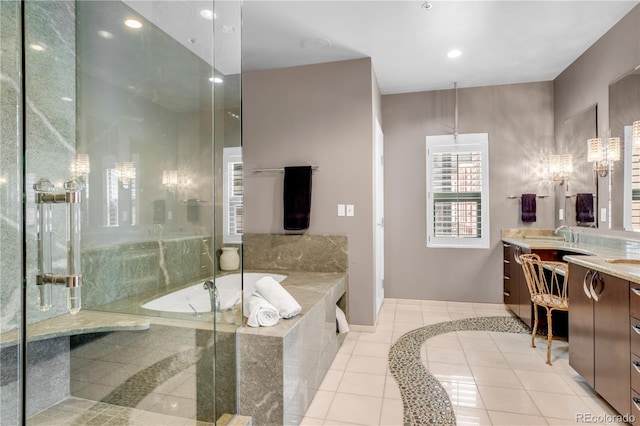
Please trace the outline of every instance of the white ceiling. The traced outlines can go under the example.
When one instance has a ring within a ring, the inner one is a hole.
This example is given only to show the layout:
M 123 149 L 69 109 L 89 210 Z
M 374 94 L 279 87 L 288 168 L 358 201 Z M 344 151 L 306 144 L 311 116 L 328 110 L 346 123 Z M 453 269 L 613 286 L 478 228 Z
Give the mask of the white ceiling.
M 467 87 L 552 80 L 558 75 L 636 5 L 639 1 L 588 1 L 581 0 L 559 1 L 483 1 L 431 0 L 433 7 L 427 11 L 422 6 L 426 1 L 383 0 L 371 1 L 364 0 L 320 1 L 294 0 L 283 1 L 261 0 L 123 0 L 130 6 L 210 64 L 215 60 L 215 68 L 224 75 L 252 71 L 367 57 L 371 58 L 383 94 L 444 89 L 453 87 L 455 81 L 459 87 Z M 215 6 L 215 59 L 212 60 L 213 40 L 211 29 L 212 22 L 200 18 L 199 10 Z M 451 48 L 461 49 L 463 55 L 453 60 L 445 56 Z M 326 40 L 329 46 L 320 46 L 312 41 L 320 39 Z M 223 26 L 233 31 L 222 31 Z
M 245 0 L 242 7 L 242 71 L 250 71 L 367 57 L 371 58 L 383 94 L 445 89 L 457 82 L 459 87 L 466 87 L 552 80 L 558 75 L 636 5 L 637 1 L 431 1 L 433 7 L 427 11 L 422 6 L 425 1 L 289 1 Z M 304 48 L 305 39 L 325 39 L 330 46 Z M 461 49 L 463 55 L 453 60 L 445 56 L 451 48 Z

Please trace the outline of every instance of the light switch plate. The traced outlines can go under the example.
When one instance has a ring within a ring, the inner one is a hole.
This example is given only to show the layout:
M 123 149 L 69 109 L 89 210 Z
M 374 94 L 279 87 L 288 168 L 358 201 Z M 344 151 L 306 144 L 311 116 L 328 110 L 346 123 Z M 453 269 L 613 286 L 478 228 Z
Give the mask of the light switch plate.
M 564 220 L 564 209 L 560 208 L 562 209 L 559 209 L 559 220 Z
M 353 215 L 354 217 L 354 205 L 347 205 L 346 208 L 346 216 L 352 217 Z
M 343 204 L 338 204 L 337 207 L 337 215 L 340 216 L 345 216 L 345 205 Z
M 607 209 L 605 208 L 601 208 L 600 213 L 600 221 L 602 222 L 606 222 L 607 220 Z

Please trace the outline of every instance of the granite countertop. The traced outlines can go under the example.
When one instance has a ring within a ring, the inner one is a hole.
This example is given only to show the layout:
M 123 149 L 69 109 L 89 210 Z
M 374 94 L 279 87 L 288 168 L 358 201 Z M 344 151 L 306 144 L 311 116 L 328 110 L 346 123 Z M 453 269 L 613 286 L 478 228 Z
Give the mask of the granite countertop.
M 503 242 L 534 250 L 558 250 L 569 253 L 564 256 L 563 260 L 569 263 L 573 263 L 640 284 L 640 264 L 624 263 L 609 263 L 613 259 L 623 259 L 640 260 L 640 254 L 637 250 L 637 243 L 631 242 L 627 244 L 624 239 L 619 239 L 619 243 L 614 246 L 603 246 L 591 243 L 578 242 L 574 243 L 566 242 L 555 237 L 552 230 L 504 230 L 502 238 Z
M 99 332 L 148 329 L 153 324 L 213 330 L 213 313 L 209 312 L 200 313 L 196 316 L 190 313 L 179 313 L 152 311 L 142 308 L 141 304 L 149 300 L 149 295 L 138 295 L 97 307 L 96 310 L 82 310 L 77 315 L 66 314 L 28 325 L 28 342 L 78 334 Z M 275 336 L 283 336 L 317 303 L 329 292 L 340 291 L 339 297 L 345 289 L 345 273 L 302 272 L 296 271 L 262 271 L 244 271 L 286 274 L 287 278 L 281 283 L 292 295 L 302 307 L 301 314 L 293 318 L 279 321 L 275 326 L 255 328 L 241 327 L 241 332 Z M 18 329 L 0 334 L 0 348 L 15 345 L 20 338 Z M 216 330 L 226 332 L 236 332 L 238 325 L 225 323 L 221 321 L 216 324 Z M 163 293 L 167 294 L 179 289 L 174 288 Z M 156 294 L 156 298 L 164 294 Z M 242 320 L 237 318 L 237 323 Z

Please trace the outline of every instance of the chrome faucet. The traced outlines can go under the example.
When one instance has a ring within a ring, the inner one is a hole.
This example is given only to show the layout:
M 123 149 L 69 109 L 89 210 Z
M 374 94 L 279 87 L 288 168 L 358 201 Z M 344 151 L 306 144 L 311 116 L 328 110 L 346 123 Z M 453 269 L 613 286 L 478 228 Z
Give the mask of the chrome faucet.
M 208 290 L 211 303 L 211 312 L 220 312 L 221 309 L 219 293 L 218 290 L 213 281 L 209 280 L 206 280 L 203 285 L 204 289 Z
M 554 234 L 556 234 L 557 235 L 559 231 L 563 229 L 567 229 L 569 233 L 569 238 L 568 241 L 566 236 L 564 236 L 565 240 L 565 242 L 574 243 L 575 241 L 575 236 L 574 232 L 572 228 L 566 225 L 561 225 L 561 226 L 555 229 Z

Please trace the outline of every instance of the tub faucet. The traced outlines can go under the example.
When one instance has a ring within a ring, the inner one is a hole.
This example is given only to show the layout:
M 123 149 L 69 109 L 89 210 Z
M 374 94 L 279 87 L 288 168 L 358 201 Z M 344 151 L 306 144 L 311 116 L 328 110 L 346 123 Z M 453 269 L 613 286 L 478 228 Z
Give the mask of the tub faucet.
M 203 287 L 208 291 L 211 303 L 211 312 L 220 312 L 221 308 L 220 303 L 220 299 L 218 290 L 213 281 L 208 280 L 204 282 Z
M 567 229 L 569 233 L 569 238 L 568 241 L 565 235 L 565 242 L 574 243 L 575 241 L 575 237 L 574 232 L 572 228 L 566 225 L 561 225 L 561 226 L 556 229 L 555 228 L 554 234 L 558 234 L 559 231 L 563 229 Z

